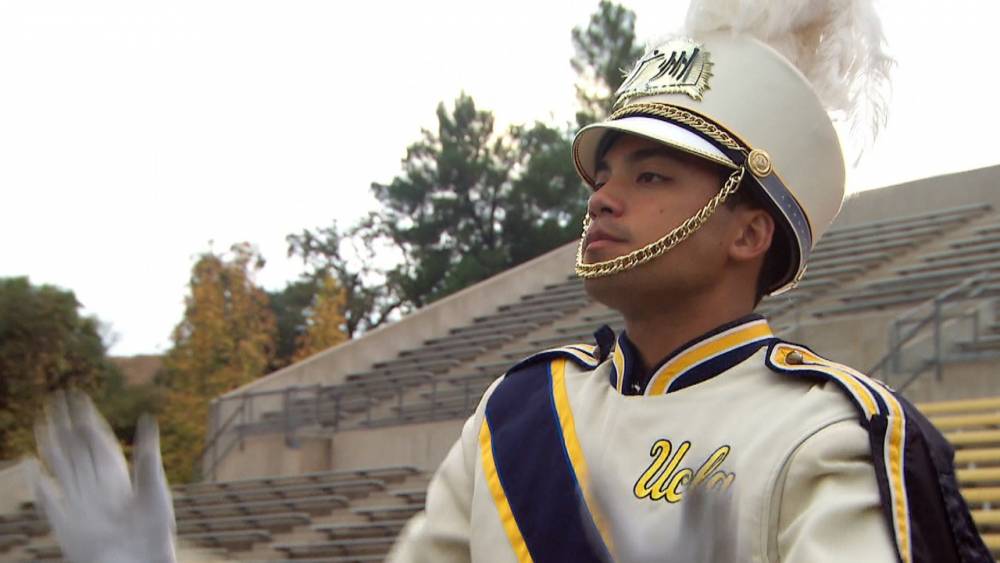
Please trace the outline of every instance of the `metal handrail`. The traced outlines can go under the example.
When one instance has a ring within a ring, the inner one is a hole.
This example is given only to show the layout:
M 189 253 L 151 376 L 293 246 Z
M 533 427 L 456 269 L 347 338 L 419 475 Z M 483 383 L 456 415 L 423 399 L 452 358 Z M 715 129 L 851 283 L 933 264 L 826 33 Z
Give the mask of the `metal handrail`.
M 197 458 L 200 466 L 200 473 L 203 478 L 211 472 L 215 470 L 221 457 L 224 457 L 224 453 L 220 456 L 214 449 L 217 443 L 235 421 L 238 415 L 242 415 L 245 409 L 246 403 L 245 398 L 241 403 L 213 433 L 200 452 Z M 213 459 L 211 465 L 206 470 L 205 463 L 205 457 L 210 449 L 213 449 Z
M 941 340 L 940 329 L 942 305 L 948 301 L 953 300 L 955 296 L 967 291 L 990 277 L 990 271 L 983 271 L 978 274 L 944 290 L 931 298 L 897 316 L 892 323 L 892 336 L 890 345 L 887 351 L 866 373 L 873 376 L 883 371 L 891 361 L 895 360 L 904 347 L 908 344 L 932 322 L 935 326 L 935 333 L 934 337 L 935 353 L 934 359 L 923 363 L 916 370 L 903 384 L 898 390 L 902 391 L 933 365 L 936 369 L 939 377 L 941 373 Z M 905 324 L 911 324 L 910 330 L 903 336 L 897 335 L 897 328 Z M 925 316 L 912 320 L 928 305 L 932 308 Z

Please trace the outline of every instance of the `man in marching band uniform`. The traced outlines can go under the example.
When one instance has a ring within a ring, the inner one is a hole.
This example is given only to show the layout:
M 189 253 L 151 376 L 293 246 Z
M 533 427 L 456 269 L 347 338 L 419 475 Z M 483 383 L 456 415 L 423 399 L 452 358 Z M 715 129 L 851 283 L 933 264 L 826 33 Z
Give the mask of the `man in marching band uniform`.
M 490 387 L 430 485 L 425 513 L 409 523 L 390 558 L 394 561 L 903 561 L 991 561 L 955 483 L 950 446 L 911 405 L 876 380 L 773 335 L 765 319 L 752 313 L 762 296 L 791 288 L 804 273 L 811 249 L 841 209 L 845 180 L 844 157 L 828 111 L 851 115 L 884 80 L 891 61 L 881 51 L 881 31 L 871 5 L 858 2 L 694 2 L 684 34 L 658 43 L 640 59 L 617 93 L 614 109 L 605 121 L 581 129 L 573 144 L 573 157 L 580 176 L 592 188 L 576 268 L 592 298 L 623 313 L 625 332 L 597 331 L 595 345 L 571 345 L 539 353 L 514 367 Z
M 579 174 L 592 190 L 575 268 L 593 299 L 623 313 L 625 332 L 598 329 L 595 342 L 546 350 L 519 363 L 492 384 L 429 485 L 425 511 L 406 525 L 389 559 L 396 562 L 779 561 L 921 562 L 992 561 L 957 488 L 949 444 L 908 402 L 866 375 L 774 336 L 765 318 L 752 313 L 763 296 L 792 288 L 805 272 L 811 250 L 838 212 L 844 195 L 845 162 L 829 111 L 852 118 L 884 81 L 891 62 L 881 51 L 882 35 L 871 5 L 861 0 L 765 2 L 749 0 L 694 1 L 684 34 L 659 42 L 639 60 L 616 95 L 615 107 L 607 120 L 581 129 L 573 144 L 573 157 Z M 66 556 L 73 561 L 174 561 L 173 517 L 153 427 L 142 425 L 133 491 L 121 455 L 86 400 L 58 400 L 39 436 L 40 448 L 63 487 L 62 499 L 51 481 L 42 479 L 38 493 Z

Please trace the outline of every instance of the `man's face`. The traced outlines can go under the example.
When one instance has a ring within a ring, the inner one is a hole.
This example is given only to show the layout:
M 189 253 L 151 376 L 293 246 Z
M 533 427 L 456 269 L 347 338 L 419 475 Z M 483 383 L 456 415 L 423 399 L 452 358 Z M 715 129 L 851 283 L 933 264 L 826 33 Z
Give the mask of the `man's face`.
M 625 134 L 613 144 L 598 164 L 594 189 L 587 206 L 592 222 L 584 242 L 583 258 L 586 263 L 602 262 L 621 256 L 657 240 L 699 211 L 719 190 L 724 177 L 719 167 L 647 139 Z M 596 299 L 620 311 L 648 299 L 687 298 L 715 282 L 725 265 L 731 229 L 727 228 L 727 209 L 721 205 L 712 218 L 689 238 L 662 256 L 629 272 L 586 281 L 587 290 Z

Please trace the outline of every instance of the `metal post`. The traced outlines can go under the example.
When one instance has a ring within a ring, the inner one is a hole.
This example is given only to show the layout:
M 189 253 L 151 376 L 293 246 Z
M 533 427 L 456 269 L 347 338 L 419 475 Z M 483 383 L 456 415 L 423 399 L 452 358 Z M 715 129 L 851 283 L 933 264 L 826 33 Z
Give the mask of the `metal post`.
M 936 378 L 940 381 L 942 377 L 942 345 L 941 322 L 941 302 L 935 299 L 934 306 L 934 357 Z
M 334 418 L 333 427 L 335 431 L 339 429 L 340 416 L 341 408 L 341 395 L 338 391 L 334 396 Z
M 897 347 L 899 328 L 900 323 L 898 319 L 894 319 L 889 332 L 889 353 L 891 354 L 890 358 L 890 368 L 885 375 L 886 382 L 888 382 L 891 373 L 898 373 L 900 368 L 899 363 L 899 351 Z
M 282 393 L 283 407 L 283 420 L 285 439 L 285 444 L 291 446 L 291 412 L 290 414 L 291 406 L 291 395 L 294 390 L 294 386 L 291 386 L 284 389 Z

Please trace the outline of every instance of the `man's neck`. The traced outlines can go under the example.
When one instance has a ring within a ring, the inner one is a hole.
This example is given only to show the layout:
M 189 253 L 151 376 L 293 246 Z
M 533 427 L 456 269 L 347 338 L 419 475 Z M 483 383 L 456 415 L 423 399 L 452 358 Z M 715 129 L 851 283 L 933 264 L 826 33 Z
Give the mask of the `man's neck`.
M 646 310 L 636 313 L 625 313 L 625 327 L 628 337 L 640 355 L 645 372 L 683 345 L 725 323 L 738 319 L 751 313 L 753 308 L 724 299 L 719 302 L 707 303 L 698 299 L 685 302 L 674 303 L 672 306 Z

